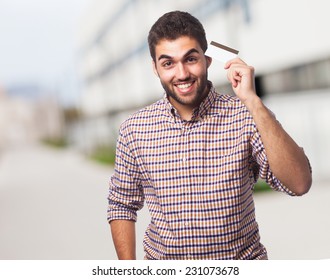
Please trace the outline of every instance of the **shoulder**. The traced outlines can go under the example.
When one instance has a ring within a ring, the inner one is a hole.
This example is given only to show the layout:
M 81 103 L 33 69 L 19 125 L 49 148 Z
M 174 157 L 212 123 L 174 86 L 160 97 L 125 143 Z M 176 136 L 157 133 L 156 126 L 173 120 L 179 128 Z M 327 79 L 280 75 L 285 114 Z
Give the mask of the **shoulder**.
M 226 111 L 229 113 L 237 113 L 250 115 L 249 112 L 246 107 L 237 96 L 226 94 L 217 94 L 217 96 L 215 104 L 216 109 L 222 111 Z
M 228 106 L 232 107 L 239 108 L 243 107 L 244 105 L 237 96 L 228 94 L 218 94 L 218 99 L 217 97 L 218 102 L 225 104 Z
M 145 126 L 153 124 L 157 119 L 161 119 L 165 114 L 165 110 L 164 101 L 161 99 L 148 106 L 145 107 L 135 112 L 128 117 L 120 126 L 120 131 L 122 132 L 126 131 L 135 130 L 139 128 L 140 127 L 145 127 Z
M 245 105 L 241 101 L 237 96 L 226 94 L 218 94 L 215 105 L 212 109 L 212 115 L 217 116 L 221 125 L 228 125 L 232 129 L 244 129 L 244 131 L 249 131 L 252 133 L 254 133 L 256 126 L 252 116 Z

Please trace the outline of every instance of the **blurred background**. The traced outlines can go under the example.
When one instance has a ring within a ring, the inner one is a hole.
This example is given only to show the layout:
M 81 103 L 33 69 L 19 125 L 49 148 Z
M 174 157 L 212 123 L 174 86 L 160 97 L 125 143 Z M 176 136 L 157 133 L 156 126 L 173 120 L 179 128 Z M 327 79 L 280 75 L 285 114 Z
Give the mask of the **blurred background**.
M 276 0 L 122 0 L 118 1 L 96 0 L 0 0 L 0 259 L 115 259 L 116 257 L 106 219 L 108 180 L 112 173 L 117 133 L 120 123 L 136 110 L 161 98 L 163 94 L 162 87 L 153 73 L 147 43 L 147 34 L 152 24 L 164 13 L 173 10 L 186 10 L 201 20 L 209 41 L 213 40 L 239 50 L 241 58 L 256 69 L 256 84 L 258 93 L 292 137 L 303 147 L 311 162 L 314 182 L 311 191 L 303 197 L 293 198 L 273 192 L 264 191 L 255 193 L 256 206 L 262 241 L 268 249 L 270 259 L 317 259 L 330 258 L 330 223 L 329 218 L 330 176 L 328 159 L 330 155 L 330 39 L 328 35 L 330 2 L 326 0 Z M 209 78 L 221 93 L 231 93 L 221 62 L 213 61 L 209 71 Z M 138 240 L 138 258 L 143 259 L 142 243 L 143 233 L 148 223 L 148 211 L 143 209 L 137 224 Z

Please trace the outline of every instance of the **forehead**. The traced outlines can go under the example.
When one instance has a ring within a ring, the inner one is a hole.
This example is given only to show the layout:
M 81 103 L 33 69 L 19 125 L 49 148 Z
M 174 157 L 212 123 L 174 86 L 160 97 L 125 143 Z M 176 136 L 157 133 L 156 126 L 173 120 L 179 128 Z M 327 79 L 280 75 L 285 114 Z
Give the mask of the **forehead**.
M 160 57 L 164 55 L 168 56 L 173 57 L 173 58 L 178 57 L 178 58 L 184 56 L 187 52 L 188 51 L 192 49 L 196 49 L 200 54 L 203 54 L 203 51 L 200 46 L 196 39 L 187 36 L 183 36 L 173 40 L 163 39 L 159 41 L 155 48 L 156 61 Z

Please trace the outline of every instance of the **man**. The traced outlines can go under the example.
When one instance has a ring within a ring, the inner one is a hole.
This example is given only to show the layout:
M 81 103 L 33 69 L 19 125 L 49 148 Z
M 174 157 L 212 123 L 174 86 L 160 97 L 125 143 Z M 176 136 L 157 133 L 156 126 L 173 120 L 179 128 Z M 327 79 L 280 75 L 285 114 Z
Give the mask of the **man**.
M 231 83 L 236 96 L 223 95 L 217 94 L 211 82 L 207 80 L 207 73 L 212 59 L 205 55 L 207 44 L 204 30 L 200 22 L 188 13 L 176 11 L 163 15 L 152 27 L 149 33 L 148 40 L 154 71 L 159 78 L 165 92 L 163 99 L 137 112 L 121 125 L 117 146 L 115 171 L 110 183 L 108 218 L 116 251 L 119 259 L 135 259 L 135 222 L 137 218 L 137 210 L 141 209 L 145 200 L 151 216 L 151 221 L 145 233 L 144 240 L 145 259 L 267 259 L 267 253 L 260 240 L 252 193 L 253 187 L 259 177 L 263 178 L 276 190 L 293 195 L 301 195 L 307 192 L 311 185 L 311 174 L 308 161 L 303 151 L 288 135 L 256 94 L 254 83 L 254 69 L 238 58 L 228 61 L 225 65 L 229 82 Z

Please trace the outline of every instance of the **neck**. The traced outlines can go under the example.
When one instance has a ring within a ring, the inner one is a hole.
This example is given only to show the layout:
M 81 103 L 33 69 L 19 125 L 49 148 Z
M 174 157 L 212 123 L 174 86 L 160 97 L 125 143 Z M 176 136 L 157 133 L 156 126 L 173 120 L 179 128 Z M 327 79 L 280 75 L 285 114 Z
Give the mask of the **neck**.
M 187 110 L 183 110 L 179 111 L 178 109 L 178 111 L 182 119 L 186 121 L 190 121 L 192 119 L 193 113 L 193 109 L 189 110 L 185 109 Z

